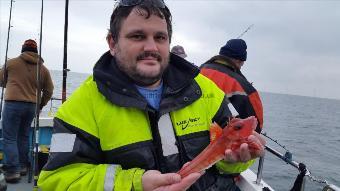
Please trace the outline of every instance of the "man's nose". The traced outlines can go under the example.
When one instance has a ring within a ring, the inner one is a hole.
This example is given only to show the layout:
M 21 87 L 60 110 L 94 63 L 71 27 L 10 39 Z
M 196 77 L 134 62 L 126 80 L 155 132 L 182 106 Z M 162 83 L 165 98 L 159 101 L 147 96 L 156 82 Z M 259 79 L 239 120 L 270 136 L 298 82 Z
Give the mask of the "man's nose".
M 158 49 L 156 41 L 152 38 L 148 38 L 145 43 L 144 47 L 144 51 L 149 51 L 153 52 L 154 51 L 158 51 Z

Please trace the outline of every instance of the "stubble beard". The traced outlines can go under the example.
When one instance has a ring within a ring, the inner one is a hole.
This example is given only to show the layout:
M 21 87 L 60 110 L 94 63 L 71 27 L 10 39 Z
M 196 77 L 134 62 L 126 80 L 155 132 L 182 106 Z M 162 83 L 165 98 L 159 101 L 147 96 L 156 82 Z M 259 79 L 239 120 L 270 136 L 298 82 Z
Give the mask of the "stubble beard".
M 138 68 L 137 63 L 137 58 L 135 62 L 136 63 L 126 63 L 130 61 L 128 61 L 120 56 L 120 54 L 116 54 L 115 59 L 116 57 L 116 62 L 119 69 L 132 79 L 136 85 L 143 86 L 149 86 L 154 84 L 161 79 L 164 72 L 168 66 L 169 62 L 169 57 L 168 57 L 164 59 L 160 58 L 159 61 L 160 69 L 159 67 L 159 72 L 156 74 L 150 74 L 150 72 L 144 71 Z

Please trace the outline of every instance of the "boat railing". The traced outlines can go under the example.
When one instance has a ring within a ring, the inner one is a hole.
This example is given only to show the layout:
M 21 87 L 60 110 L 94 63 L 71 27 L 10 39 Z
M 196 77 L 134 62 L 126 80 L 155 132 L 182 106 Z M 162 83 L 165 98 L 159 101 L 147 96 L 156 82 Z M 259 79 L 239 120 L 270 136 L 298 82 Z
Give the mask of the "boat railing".
M 294 187 L 290 190 L 293 191 L 304 191 L 305 187 L 306 177 L 309 177 L 309 179 L 315 182 L 322 183 L 326 185 L 323 189 L 322 191 L 340 191 L 340 188 L 332 184 L 330 184 L 325 180 L 318 179 L 312 176 L 310 172 L 303 163 L 299 163 L 293 160 L 292 159 L 292 154 L 289 152 L 285 152 L 287 153 L 283 154 L 269 146 L 265 146 L 265 149 L 277 157 L 299 170 L 300 174 L 297 177 L 294 183 Z M 255 182 L 257 185 L 261 184 L 263 168 L 264 160 L 264 156 L 261 156 L 259 160 L 258 166 L 257 177 Z

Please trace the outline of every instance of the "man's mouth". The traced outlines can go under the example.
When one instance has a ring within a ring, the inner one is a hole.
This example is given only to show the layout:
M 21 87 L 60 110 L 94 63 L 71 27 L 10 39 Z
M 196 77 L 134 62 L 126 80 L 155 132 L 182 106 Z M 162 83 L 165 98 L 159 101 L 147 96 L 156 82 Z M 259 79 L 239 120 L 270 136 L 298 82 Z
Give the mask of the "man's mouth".
M 156 60 L 160 62 L 162 59 L 160 55 L 158 53 L 154 52 L 144 52 L 138 56 L 137 57 L 137 61 L 144 60 Z

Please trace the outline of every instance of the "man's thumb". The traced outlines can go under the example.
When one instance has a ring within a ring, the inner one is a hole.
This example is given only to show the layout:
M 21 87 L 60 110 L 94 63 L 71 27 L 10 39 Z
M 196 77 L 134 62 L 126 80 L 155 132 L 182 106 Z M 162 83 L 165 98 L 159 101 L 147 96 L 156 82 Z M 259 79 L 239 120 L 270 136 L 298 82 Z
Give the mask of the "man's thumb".
M 179 175 L 175 173 L 169 173 L 165 174 L 160 174 L 158 179 L 157 177 L 158 182 L 157 180 L 159 186 L 164 186 L 173 184 L 177 183 L 181 181 L 181 179 L 180 175 Z

